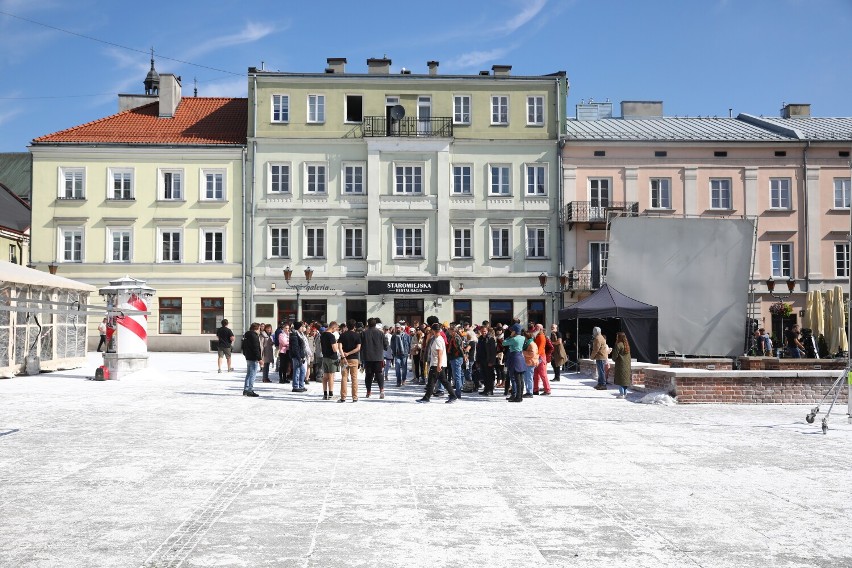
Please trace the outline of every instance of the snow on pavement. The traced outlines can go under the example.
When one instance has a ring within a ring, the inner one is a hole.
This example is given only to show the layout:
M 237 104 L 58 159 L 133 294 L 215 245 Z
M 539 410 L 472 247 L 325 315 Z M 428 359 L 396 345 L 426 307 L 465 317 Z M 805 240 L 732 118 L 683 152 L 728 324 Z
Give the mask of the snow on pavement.
M 91 382 L 101 357 L 93 352 L 86 368 L 0 381 L 0 566 L 31 567 L 201 566 L 435 567 L 466 566 L 783 567 L 852 566 L 852 544 L 845 535 L 852 504 L 847 478 L 852 468 L 852 432 L 843 407 L 834 409 L 828 435 L 804 421 L 809 406 L 769 405 L 757 406 L 637 404 L 642 394 L 616 399 L 617 391 L 594 391 L 594 381 L 576 374 L 553 385 L 553 395 L 507 405 L 502 397 L 467 396 L 456 404 L 414 404 L 423 387 L 388 387 L 386 400 L 365 399 L 363 383 L 358 404 L 322 401 L 321 385 L 310 383 L 307 393 L 291 393 L 288 385 L 255 383 L 261 398 L 241 397 L 245 361 L 235 355 L 236 372 L 217 374 L 215 354 L 151 353 L 150 369 L 117 381 Z

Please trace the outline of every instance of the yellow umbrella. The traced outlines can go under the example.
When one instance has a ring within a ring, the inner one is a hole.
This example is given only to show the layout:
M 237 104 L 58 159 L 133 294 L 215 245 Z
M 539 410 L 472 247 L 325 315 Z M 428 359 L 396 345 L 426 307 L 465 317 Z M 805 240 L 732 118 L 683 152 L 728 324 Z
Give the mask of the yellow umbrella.
M 834 298 L 835 306 L 832 323 L 836 326 L 836 332 L 838 340 L 838 351 L 844 352 L 848 351 L 848 343 L 846 331 L 845 308 L 845 299 L 841 285 L 836 285 L 834 289 Z
M 824 330 L 823 332 L 830 355 L 836 353 L 837 346 L 835 343 L 836 339 L 833 331 L 834 327 L 832 322 L 834 316 L 833 311 L 833 298 L 834 294 L 832 289 L 825 290 L 824 303 Z
M 818 339 L 819 335 L 823 334 L 825 328 L 824 309 L 824 305 L 822 293 L 818 290 L 814 290 L 815 293 L 814 298 L 814 316 L 815 320 L 813 329 L 814 337 Z
M 805 316 L 803 320 L 803 327 L 806 328 L 814 329 L 815 321 L 815 294 L 816 290 L 809 290 L 806 297 Z

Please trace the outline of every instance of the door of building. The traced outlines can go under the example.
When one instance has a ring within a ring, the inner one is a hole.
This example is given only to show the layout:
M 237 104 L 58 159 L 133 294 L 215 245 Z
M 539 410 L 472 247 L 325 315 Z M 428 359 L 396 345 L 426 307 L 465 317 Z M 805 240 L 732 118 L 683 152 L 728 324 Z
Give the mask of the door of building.
M 489 300 L 489 320 L 492 325 L 512 325 L 514 317 L 513 310 L 513 300 Z
M 365 298 L 360 298 L 356 299 L 346 299 L 346 321 L 354 320 L 357 323 L 365 324 L 367 319 L 367 302 Z
M 404 321 L 409 325 L 416 325 L 424 321 L 423 313 L 424 313 L 424 299 L 394 299 L 394 322 Z
M 286 322 L 292 324 L 296 318 L 296 309 L 297 305 L 295 300 L 278 300 L 277 304 L 278 310 L 278 322 Z
M 603 178 L 595 178 L 589 180 L 590 206 L 589 220 L 598 220 L 606 218 L 606 209 L 610 204 L 609 179 Z

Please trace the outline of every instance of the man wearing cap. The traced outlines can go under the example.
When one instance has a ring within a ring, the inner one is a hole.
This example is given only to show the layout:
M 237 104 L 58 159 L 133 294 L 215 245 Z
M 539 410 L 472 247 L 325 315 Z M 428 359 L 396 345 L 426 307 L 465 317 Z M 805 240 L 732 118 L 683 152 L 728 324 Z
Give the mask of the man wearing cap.
M 408 370 L 408 356 L 411 349 L 411 339 L 409 335 L 403 331 L 404 323 L 399 323 L 394 326 L 393 334 L 390 341 L 390 346 L 395 367 L 397 386 L 401 386 L 406 383 Z
M 453 388 L 446 376 L 446 344 L 441 334 L 441 325 L 435 322 L 431 327 L 431 340 L 429 344 L 428 360 L 429 362 L 429 378 L 425 396 L 417 401 L 421 403 L 429 403 L 435 386 L 436 382 L 440 382 L 447 391 L 449 397 L 446 403 L 451 403 L 455 402 L 456 398 L 453 394 Z

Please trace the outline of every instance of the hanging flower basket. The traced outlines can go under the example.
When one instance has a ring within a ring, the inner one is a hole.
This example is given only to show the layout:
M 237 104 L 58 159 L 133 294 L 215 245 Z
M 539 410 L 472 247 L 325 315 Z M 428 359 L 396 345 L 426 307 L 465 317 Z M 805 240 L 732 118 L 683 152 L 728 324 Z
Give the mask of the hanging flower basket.
M 777 302 L 770 305 L 769 311 L 773 315 L 784 317 L 789 317 L 793 312 L 793 308 L 792 304 L 780 302 Z

